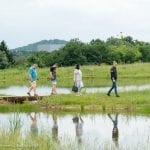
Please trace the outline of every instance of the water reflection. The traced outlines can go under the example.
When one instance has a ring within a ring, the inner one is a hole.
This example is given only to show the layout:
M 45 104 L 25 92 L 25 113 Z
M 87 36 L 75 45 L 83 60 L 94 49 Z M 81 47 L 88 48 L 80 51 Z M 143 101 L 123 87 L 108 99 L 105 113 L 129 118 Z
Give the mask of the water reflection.
M 29 136 L 33 135 L 37 137 L 44 137 L 42 136 L 48 137 L 48 142 L 50 137 L 52 137 L 53 141 L 59 141 L 59 145 L 63 145 L 67 143 L 78 149 L 80 147 L 84 149 L 94 147 L 94 150 L 105 149 L 112 149 L 108 147 L 113 145 L 113 149 L 129 150 L 146 149 L 150 149 L 150 116 L 139 116 L 116 114 L 82 114 L 82 116 L 78 115 L 74 117 L 74 115 L 70 114 L 66 114 L 50 113 L 52 114 L 46 113 L 37 113 L 33 112 L 29 114 L 25 113 L 0 113 L 0 134 L 6 131 L 10 132 L 5 136 L 9 136 L 11 131 L 18 133 L 15 131 L 19 131 L 20 136 L 25 138 Z M 85 144 L 87 147 L 84 148 Z
M 83 120 L 81 117 L 82 116 L 75 116 L 74 118 L 73 116 L 73 120 L 72 118 L 74 125 L 75 123 L 75 128 L 76 136 L 78 144 L 81 144 L 82 142 L 83 128 L 84 121 Z
M 55 142 L 59 142 L 58 137 L 58 129 L 57 116 L 54 112 L 52 115 L 53 122 L 52 131 L 52 138 Z
M 9 129 L 11 133 L 15 133 L 16 132 L 20 133 L 20 130 L 22 126 L 21 117 L 19 113 L 14 113 L 13 115 L 9 117 Z
M 118 123 L 118 114 L 119 113 L 115 114 L 115 118 L 113 119 L 111 115 L 109 113 L 108 116 L 111 120 L 113 123 L 112 135 L 112 139 L 116 147 L 118 147 L 119 146 L 118 141 L 119 136 Z
M 37 114 L 34 112 L 32 115 L 30 112 L 29 116 L 32 122 L 31 123 L 31 128 L 30 126 L 31 132 L 32 137 L 33 136 L 37 136 L 38 135 L 38 131 L 37 120 Z

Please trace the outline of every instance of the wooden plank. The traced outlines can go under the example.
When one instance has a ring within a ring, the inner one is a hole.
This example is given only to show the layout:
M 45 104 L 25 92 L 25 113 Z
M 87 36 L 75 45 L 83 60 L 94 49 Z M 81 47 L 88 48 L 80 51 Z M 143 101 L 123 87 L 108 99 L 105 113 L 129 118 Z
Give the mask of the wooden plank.
M 28 101 L 40 100 L 41 99 L 46 96 L 3 96 L 1 97 L 0 98 L 0 99 L 11 102 L 16 103 L 22 103 L 27 100 Z

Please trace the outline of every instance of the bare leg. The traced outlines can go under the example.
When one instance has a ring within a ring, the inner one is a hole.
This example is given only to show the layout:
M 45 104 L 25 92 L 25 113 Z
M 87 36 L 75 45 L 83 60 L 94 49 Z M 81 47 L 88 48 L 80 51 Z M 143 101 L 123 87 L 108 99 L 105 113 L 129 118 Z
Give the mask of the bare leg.
M 36 91 L 36 85 L 33 89 L 34 93 L 34 96 L 37 96 Z
M 56 89 L 56 85 L 54 85 L 54 93 L 56 94 L 57 93 Z
M 34 88 L 32 84 L 32 82 L 29 83 L 31 84 L 28 92 L 27 93 L 30 97 L 31 94 L 30 93 L 33 89 Z
M 34 96 L 38 96 L 36 92 L 36 85 L 37 87 L 36 82 L 35 80 L 33 83 L 32 81 L 32 89 L 34 93 Z
M 52 86 L 52 92 L 50 93 L 54 94 L 58 93 L 56 91 L 56 85 L 54 83 Z

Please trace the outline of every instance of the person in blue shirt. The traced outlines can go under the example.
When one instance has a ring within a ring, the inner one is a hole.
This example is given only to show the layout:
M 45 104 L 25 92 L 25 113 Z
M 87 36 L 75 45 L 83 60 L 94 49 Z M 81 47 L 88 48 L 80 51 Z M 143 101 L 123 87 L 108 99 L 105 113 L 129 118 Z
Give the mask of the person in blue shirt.
M 35 137 L 38 135 L 38 131 L 37 120 L 37 114 L 35 112 L 33 116 L 31 113 L 29 115 L 32 122 L 31 125 L 31 135 Z
M 37 64 L 32 64 L 34 65 L 30 67 L 29 70 L 29 75 L 30 87 L 28 92 L 27 93 L 30 97 L 31 95 L 31 91 L 33 91 L 34 95 L 34 96 L 38 96 L 36 92 L 36 87 L 37 87 L 36 83 L 37 77 L 37 70 L 36 70 L 38 66 Z

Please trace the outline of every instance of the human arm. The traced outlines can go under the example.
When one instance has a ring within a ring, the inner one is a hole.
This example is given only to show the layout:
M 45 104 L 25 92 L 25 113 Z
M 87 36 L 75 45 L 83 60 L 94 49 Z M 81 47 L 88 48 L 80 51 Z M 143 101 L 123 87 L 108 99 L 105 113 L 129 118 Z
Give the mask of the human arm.
M 29 72 L 29 80 L 32 81 L 32 68 L 30 68 L 28 74 Z
M 80 115 L 79 117 L 82 124 L 85 122 L 83 120 Z
M 115 82 L 117 78 L 117 72 L 115 67 L 112 67 L 110 71 L 111 73 L 111 78 L 113 82 Z

